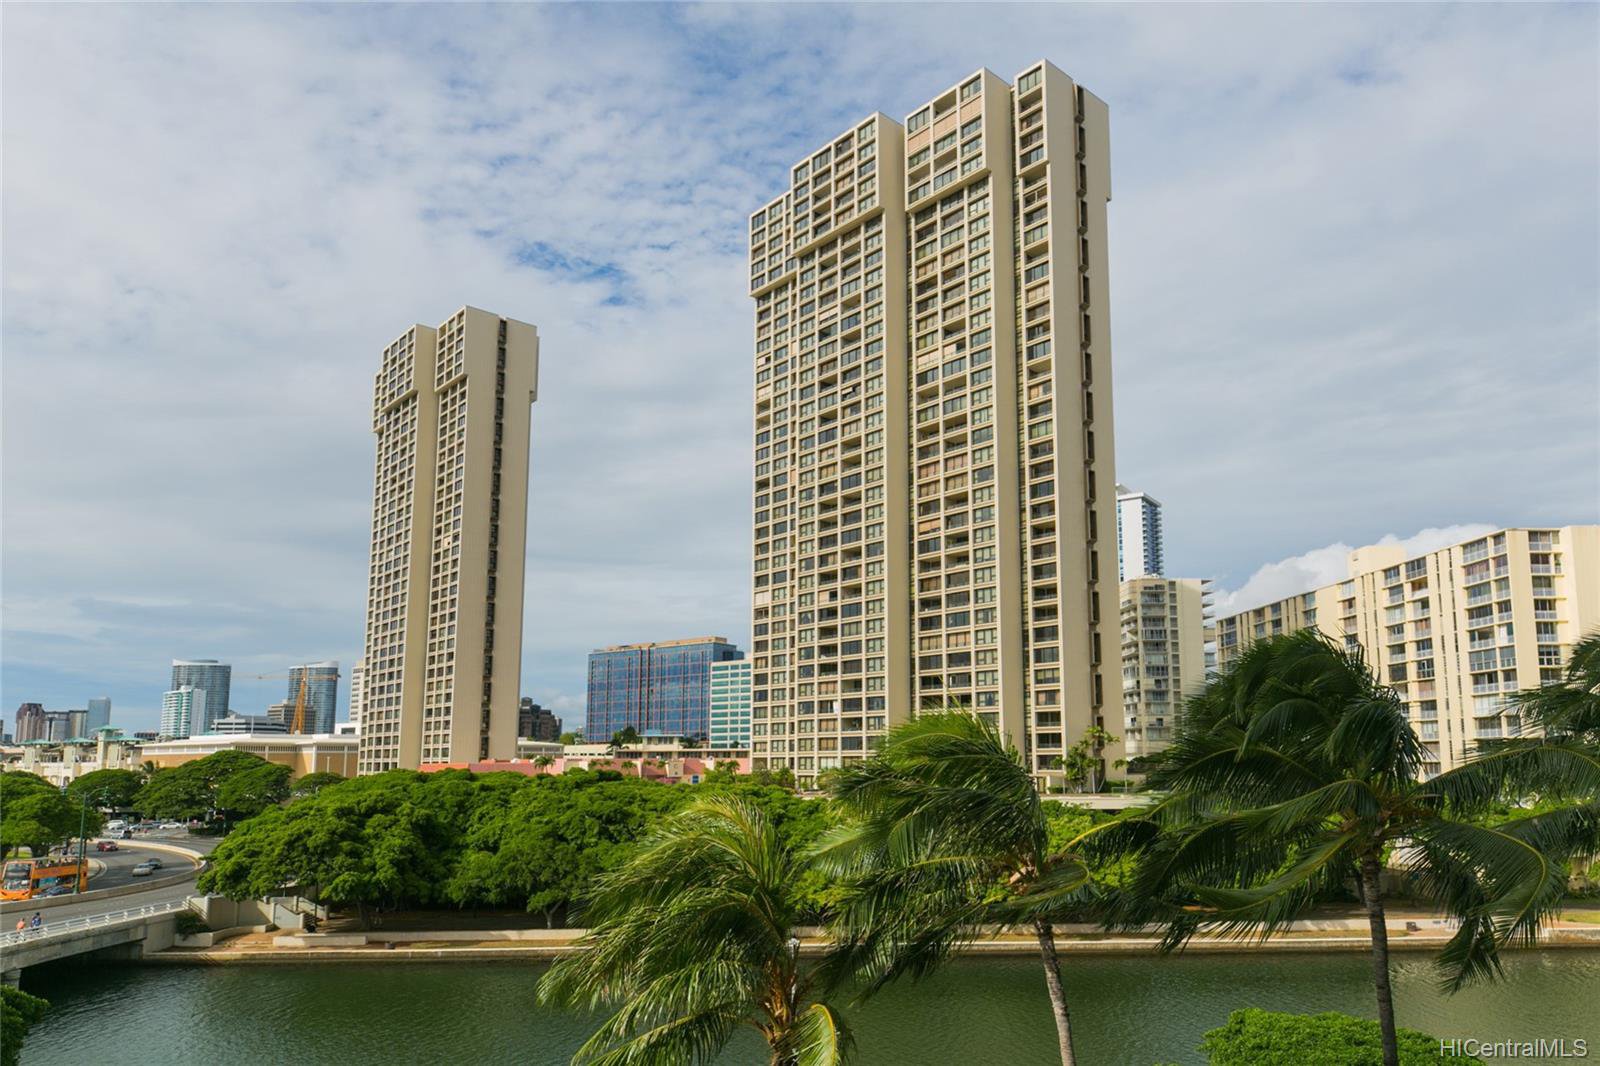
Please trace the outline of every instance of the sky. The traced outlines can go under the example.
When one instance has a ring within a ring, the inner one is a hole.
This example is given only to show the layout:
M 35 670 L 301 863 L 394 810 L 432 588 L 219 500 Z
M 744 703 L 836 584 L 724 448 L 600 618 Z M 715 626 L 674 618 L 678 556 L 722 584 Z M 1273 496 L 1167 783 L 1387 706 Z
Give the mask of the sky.
M 0 17 L 0 225 L 0 712 L 8 726 L 20 701 L 64 710 L 109 693 L 117 725 L 153 728 L 173 657 L 233 662 L 233 709 L 254 714 L 283 695 L 284 682 L 248 680 L 308 660 L 359 658 L 363 634 L 372 477 L 371 388 L 382 347 L 413 323 L 438 324 L 464 303 L 537 324 L 542 338 L 539 399 L 533 411 L 523 693 L 581 721 L 586 652 L 606 644 L 716 633 L 748 645 L 752 354 L 744 243 L 747 215 L 783 190 L 789 165 L 874 110 L 898 119 L 983 65 L 1008 80 L 1043 56 L 1108 102 L 1112 118 L 1111 283 L 1117 478 L 1163 501 L 1169 573 L 1214 578 L 1223 606 L 1241 607 L 1340 577 L 1347 548 L 1391 537 L 1429 547 L 1490 527 L 1600 521 L 1600 9 L 1592 5 L 1063 6 L 6 5 Z

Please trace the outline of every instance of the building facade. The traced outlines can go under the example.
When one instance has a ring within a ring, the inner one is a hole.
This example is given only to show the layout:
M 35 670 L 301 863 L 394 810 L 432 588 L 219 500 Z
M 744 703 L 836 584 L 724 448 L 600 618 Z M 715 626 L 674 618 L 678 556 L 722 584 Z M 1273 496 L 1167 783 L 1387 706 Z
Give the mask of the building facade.
M 307 733 L 331 733 L 336 719 L 338 688 L 340 669 L 337 660 L 293 666 L 289 672 L 286 700 L 293 706 L 298 698 L 302 677 L 306 686 L 306 701 L 303 728 L 299 731 Z M 292 716 L 289 723 L 292 729 Z
M 239 733 L 227 735 L 214 734 L 145 743 L 139 753 L 141 759 L 152 763 L 159 769 L 172 767 L 223 751 L 246 751 L 270 762 L 290 766 L 293 780 L 314 772 L 332 772 L 348 778 L 357 775 L 358 740 L 352 736 L 301 734 L 261 734 Z
M 1147 494 L 1117 485 L 1117 526 L 1119 569 L 1119 579 L 1124 581 L 1149 575 L 1164 574 L 1163 541 L 1160 502 Z
M 386 348 L 375 384 L 373 424 L 377 445 L 360 745 L 360 772 L 369 773 L 430 762 L 509 758 L 515 749 L 520 678 L 530 419 L 536 388 L 539 343 L 535 326 L 465 307 L 436 328 L 414 325 Z
M 1042 779 L 1085 730 L 1105 722 L 1101 610 L 1111 610 L 1115 515 L 1106 230 L 1109 138 L 1106 105 L 1043 62 L 1008 83 L 985 70 L 964 79 L 897 123 L 878 113 L 850 127 L 791 168 L 788 189 L 750 219 L 750 292 L 756 304 L 753 523 L 752 762 L 757 767 L 789 767 L 805 785 L 821 770 L 865 757 L 885 731 L 919 707 L 964 706 L 998 727 Z
M 111 701 L 110 697 L 89 698 L 87 708 L 87 729 L 86 736 L 97 736 L 102 729 L 106 728 L 110 725 Z
M 713 663 L 710 669 L 709 720 L 709 746 L 715 749 L 748 749 L 750 745 L 752 663 L 747 658 Z
M 1462 764 L 1479 741 L 1519 734 L 1522 724 L 1506 700 L 1510 693 L 1561 679 L 1572 644 L 1600 626 L 1600 525 L 1554 528 L 1510 528 L 1408 559 L 1394 545 L 1365 546 L 1350 553 L 1348 579 L 1217 619 L 1217 664 L 1225 668 L 1254 640 L 1310 628 L 1361 652 L 1379 679 L 1398 691 L 1426 750 L 1425 773 L 1432 775 Z
M 45 739 L 46 730 L 45 723 L 45 711 L 42 704 L 26 702 L 19 705 L 15 718 L 13 729 L 13 739 L 15 743 L 20 744 L 35 740 Z
M 357 661 L 353 666 L 350 674 L 349 697 L 350 701 L 347 721 L 359 724 L 362 719 L 362 710 L 364 695 L 365 662 L 364 658 Z
M 55 743 L 60 743 L 73 738 L 71 712 L 65 711 L 46 711 L 44 723 L 45 731 L 43 739 Z
M 553 742 L 558 740 L 562 731 L 562 720 L 549 710 L 539 705 L 530 698 L 524 697 L 519 703 L 517 736 L 519 741 L 525 739 L 546 742 Z
M 1129 760 L 1161 751 L 1171 740 L 1173 728 L 1181 717 L 1183 700 L 1204 685 L 1206 674 L 1206 621 L 1208 582 L 1198 579 L 1172 579 L 1152 575 L 1121 582 L 1121 641 L 1124 744 Z
M 212 733 L 216 735 L 257 734 L 285 734 L 290 731 L 289 724 L 279 717 L 274 717 L 271 713 L 264 715 L 246 715 L 235 712 L 213 722 Z
M 209 694 L 204 689 L 191 686 L 184 686 L 165 692 L 163 698 L 159 731 L 162 736 L 174 738 L 186 738 L 201 728 Z
M 193 733 L 209 733 L 215 720 L 228 715 L 231 683 L 231 665 L 212 660 L 173 660 L 170 690 L 179 690 L 186 687 L 205 692 L 204 705 L 195 710 L 191 723 Z
M 641 735 L 706 738 L 709 732 L 710 671 L 712 663 L 741 658 L 743 653 L 723 637 L 709 637 L 614 646 L 596 650 L 589 655 L 585 730 L 585 738 L 594 743 L 604 743 L 617 732 L 631 727 Z
M 88 727 L 88 721 L 89 713 L 87 709 L 72 709 L 67 712 L 68 720 L 67 729 L 69 738 L 88 738 L 91 732 Z

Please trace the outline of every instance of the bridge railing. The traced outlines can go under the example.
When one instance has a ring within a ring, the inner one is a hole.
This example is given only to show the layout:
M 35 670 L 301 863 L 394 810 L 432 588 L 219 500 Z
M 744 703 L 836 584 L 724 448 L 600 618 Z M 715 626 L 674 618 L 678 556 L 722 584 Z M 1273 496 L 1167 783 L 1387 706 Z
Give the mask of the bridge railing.
M 131 920 L 162 915 L 185 909 L 188 903 L 184 899 L 134 908 L 105 912 L 93 915 L 46 921 L 39 926 L 7 931 L 0 935 L 0 947 L 8 947 L 100 928 Z

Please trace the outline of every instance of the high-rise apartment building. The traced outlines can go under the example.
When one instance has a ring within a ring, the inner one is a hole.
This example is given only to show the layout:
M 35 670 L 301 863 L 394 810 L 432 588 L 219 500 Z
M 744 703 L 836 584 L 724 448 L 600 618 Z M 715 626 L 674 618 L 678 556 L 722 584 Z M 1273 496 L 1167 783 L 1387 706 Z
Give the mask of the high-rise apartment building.
M 1124 746 L 1129 759 L 1157 753 L 1171 741 L 1173 729 L 1181 716 L 1183 700 L 1204 685 L 1206 674 L 1206 619 L 1208 582 L 1200 579 L 1174 579 L 1151 575 L 1121 582 L 1121 643 Z
M 67 712 L 68 720 L 67 729 L 69 738 L 87 738 L 90 734 L 88 728 L 88 709 L 72 709 Z
M 1117 484 L 1117 523 L 1119 579 L 1124 581 L 1148 575 L 1160 575 L 1164 572 L 1163 543 L 1160 502 L 1147 494 Z
M 1106 720 L 1102 631 L 1113 624 L 1114 521 L 1106 208 L 1110 193 L 1107 107 L 1052 65 L 1028 67 L 1011 85 L 982 69 L 913 111 L 903 126 L 878 113 L 852 126 L 791 168 L 788 190 L 750 217 L 751 294 L 755 301 L 755 359 L 752 758 L 755 767 L 789 767 L 805 785 L 820 771 L 866 755 L 887 729 L 919 707 L 962 706 L 994 723 L 1043 778 L 1085 730 Z
M 349 690 L 350 696 L 349 714 L 347 720 L 358 725 L 362 720 L 362 710 L 365 687 L 364 681 L 365 675 L 365 658 L 357 660 L 351 669 Z
M 716 662 L 741 658 L 743 654 L 723 637 L 712 637 L 612 646 L 594 651 L 589 655 L 585 736 L 590 743 L 603 743 L 619 731 L 631 727 L 641 735 L 707 738 L 709 729 L 710 666 Z
M 709 716 L 709 747 L 713 749 L 748 749 L 750 745 L 751 713 L 751 686 L 752 664 L 747 658 L 713 663 L 710 669 Z
M 88 699 L 87 712 L 87 729 L 86 736 L 96 736 L 100 730 L 110 725 L 111 701 L 110 697 L 98 697 Z
M 174 738 L 186 738 L 197 732 L 207 734 L 211 732 L 210 728 L 196 728 L 203 719 L 208 702 L 208 694 L 205 690 L 186 685 L 166 692 L 163 697 L 159 731 L 162 736 Z
M 1224 668 L 1253 640 L 1312 627 L 1362 653 L 1378 678 L 1399 692 L 1428 754 L 1424 772 L 1432 775 L 1462 764 L 1478 741 L 1518 734 L 1522 725 L 1506 695 L 1561 679 L 1572 644 L 1600 626 L 1600 525 L 1540 529 L 1510 528 L 1408 559 L 1397 545 L 1374 545 L 1352 551 L 1346 580 L 1217 619 L 1217 663 Z
M 205 696 L 204 705 L 196 710 L 190 724 L 194 733 L 209 734 L 216 720 L 228 714 L 231 682 L 231 665 L 208 659 L 200 660 L 173 660 L 169 690 L 177 690 L 187 687 L 202 691 Z
M 377 448 L 359 757 L 360 773 L 417 767 L 422 763 L 512 758 L 515 754 L 520 675 L 530 416 L 537 385 L 538 337 L 535 326 L 465 307 L 436 328 L 414 325 L 386 348 L 375 385 L 373 420 Z
M 562 731 L 562 720 L 551 711 L 538 704 L 530 698 L 524 696 L 519 703 L 517 735 L 519 739 L 529 739 L 548 742 L 553 742 L 558 740 Z
M 303 732 L 314 734 L 332 734 L 336 716 L 338 685 L 340 670 L 338 661 L 325 661 L 292 667 L 289 672 L 287 698 L 291 705 L 296 703 L 303 675 L 306 683 L 306 702 Z M 288 724 L 293 728 L 292 715 Z
M 14 741 L 19 744 L 34 740 L 45 739 L 46 728 L 45 723 L 45 710 L 40 703 L 23 702 L 16 713 L 13 730 Z

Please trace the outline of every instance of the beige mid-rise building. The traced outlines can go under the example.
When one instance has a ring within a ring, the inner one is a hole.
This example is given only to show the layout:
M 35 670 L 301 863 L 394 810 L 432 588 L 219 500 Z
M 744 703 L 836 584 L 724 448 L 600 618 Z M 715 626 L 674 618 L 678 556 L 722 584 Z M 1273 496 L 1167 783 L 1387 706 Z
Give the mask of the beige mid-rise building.
M 1206 633 L 1209 583 L 1202 579 L 1183 579 L 1149 575 L 1121 582 L 1121 642 L 1124 745 L 1128 759 L 1154 754 L 1167 746 L 1181 714 L 1183 701 L 1204 685 L 1206 676 Z
M 423 763 L 514 757 L 520 676 L 530 417 L 537 384 L 538 338 L 535 326 L 465 307 L 437 328 L 414 325 L 385 349 L 375 388 L 373 427 L 378 438 L 359 748 L 360 773 L 416 767 Z
M 788 190 L 750 217 L 751 293 L 756 303 L 752 755 L 756 767 L 790 767 L 803 785 L 830 767 L 866 756 L 886 730 L 919 709 L 958 704 L 996 724 L 1043 779 L 1089 726 L 1106 724 L 1102 629 L 1113 624 L 1116 555 L 1106 225 L 1110 187 L 1107 107 L 1052 66 L 1041 62 L 1009 83 L 981 69 L 913 111 L 903 126 L 878 113 L 852 125 L 791 168 Z M 1122 756 L 1118 745 L 1103 752 L 1109 766 Z
M 1217 665 L 1226 667 L 1253 640 L 1312 627 L 1362 653 L 1378 677 L 1399 692 L 1428 753 L 1424 771 L 1431 775 L 1462 764 L 1478 741 L 1519 734 L 1522 724 L 1507 702 L 1508 693 L 1560 680 L 1573 643 L 1600 627 L 1600 526 L 1509 528 L 1411 558 L 1397 545 L 1374 545 L 1352 551 L 1346 580 L 1217 619 Z

